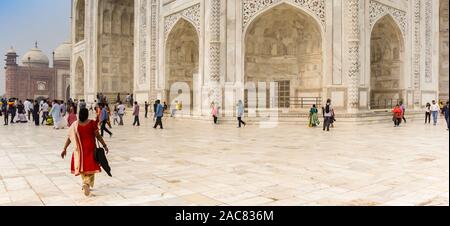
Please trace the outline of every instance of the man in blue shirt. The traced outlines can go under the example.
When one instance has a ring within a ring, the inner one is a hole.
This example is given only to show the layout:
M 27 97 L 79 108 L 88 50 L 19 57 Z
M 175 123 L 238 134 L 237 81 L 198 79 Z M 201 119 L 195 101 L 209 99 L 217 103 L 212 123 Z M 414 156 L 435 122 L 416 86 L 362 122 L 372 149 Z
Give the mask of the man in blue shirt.
M 164 114 L 164 107 L 165 106 L 161 105 L 161 101 L 159 100 L 157 100 L 156 105 L 157 105 L 156 108 L 156 112 L 155 114 L 156 118 L 156 122 L 154 128 L 155 130 L 159 125 L 161 129 L 163 129 L 162 118 Z
M 112 134 L 106 127 L 106 126 L 108 122 L 109 114 L 105 105 L 106 104 L 100 104 L 101 108 L 102 108 L 100 117 L 101 123 L 101 135 L 103 138 L 105 130 L 112 138 Z

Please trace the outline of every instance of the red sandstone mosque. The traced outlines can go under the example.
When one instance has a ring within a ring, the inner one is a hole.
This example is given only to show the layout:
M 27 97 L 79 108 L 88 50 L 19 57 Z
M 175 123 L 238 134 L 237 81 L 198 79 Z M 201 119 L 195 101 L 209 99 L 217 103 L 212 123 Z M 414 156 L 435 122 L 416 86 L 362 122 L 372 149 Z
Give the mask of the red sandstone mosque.
M 19 56 L 12 47 L 6 54 L 5 79 L 5 96 L 9 98 L 15 97 L 21 100 L 30 99 L 39 99 L 44 98 L 66 100 L 70 99 L 70 63 L 72 48 L 71 42 L 65 42 L 53 51 L 53 67 L 50 67 L 50 63 L 49 59 L 38 47 L 37 41 L 35 47 L 21 57 L 20 65 L 17 59 Z

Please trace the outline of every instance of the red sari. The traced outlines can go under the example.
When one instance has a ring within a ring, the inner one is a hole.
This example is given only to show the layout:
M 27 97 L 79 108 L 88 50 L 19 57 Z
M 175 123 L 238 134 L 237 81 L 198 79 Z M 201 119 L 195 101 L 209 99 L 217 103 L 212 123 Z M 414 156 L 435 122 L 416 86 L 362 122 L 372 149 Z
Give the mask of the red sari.
M 81 147 L 80 166 L 80 173 L 87 174 L 93 174 L 101 172 L 100 165 L 95 161 L 94 156 L 94 151 L 96 147 L 96 139 L 95 135 L 98 130 L 98 126 L 96 122 L 91 120 L 88 124 L 84 125 L 78 125 L 78 132 L 82 149 Z M 71 170 L 73 174 L 77 174 L 75 168 L 74 159 L 75 161 L 74 154 L 72 156 Z

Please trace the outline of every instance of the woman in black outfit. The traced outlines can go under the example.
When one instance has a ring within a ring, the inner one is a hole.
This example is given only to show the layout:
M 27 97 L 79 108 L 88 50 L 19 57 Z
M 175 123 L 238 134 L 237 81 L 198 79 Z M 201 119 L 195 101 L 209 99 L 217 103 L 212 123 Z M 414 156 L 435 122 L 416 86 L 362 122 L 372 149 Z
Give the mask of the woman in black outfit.
M 36 126 L 39 126 L 40 124 L 40 119 L 39 114 L 40 106 L 38 101 L 36 100 L 34 101 L 33 114 L 33 118 Z

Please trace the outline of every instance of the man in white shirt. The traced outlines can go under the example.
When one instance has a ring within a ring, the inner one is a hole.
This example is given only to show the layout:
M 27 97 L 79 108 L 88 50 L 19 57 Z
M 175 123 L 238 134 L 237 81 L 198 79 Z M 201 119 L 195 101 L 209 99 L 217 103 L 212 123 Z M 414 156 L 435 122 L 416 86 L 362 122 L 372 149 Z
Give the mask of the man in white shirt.
M 123 117 L 125 113 L 126 108 L 125 105 L 124 106 L 122 102 L 120 102 L 118 108 L 117 106 L 118 110 L 118 115 L 120 119 L 119 124 L 121 126 L 125 125 L 124 124 L 123 121 Z
M 28 121 L 32 120 L 31 119 L 31 115 L 33 108 L 33 106 L 31 102 L 27 99 L 24 103 L 24 107 L 28 117 Z
M 42 105 L 43 120 L 41 124 L 42 126 L 47 119 L 49 111 L 49 106 L 47 102 L 45 100 Z
M 437 104 L 435 100 L 433 100 L 430 109 L 434 124 L 435 127 L 437 124 L 438 117 L 440 109 L 439 105 Z

